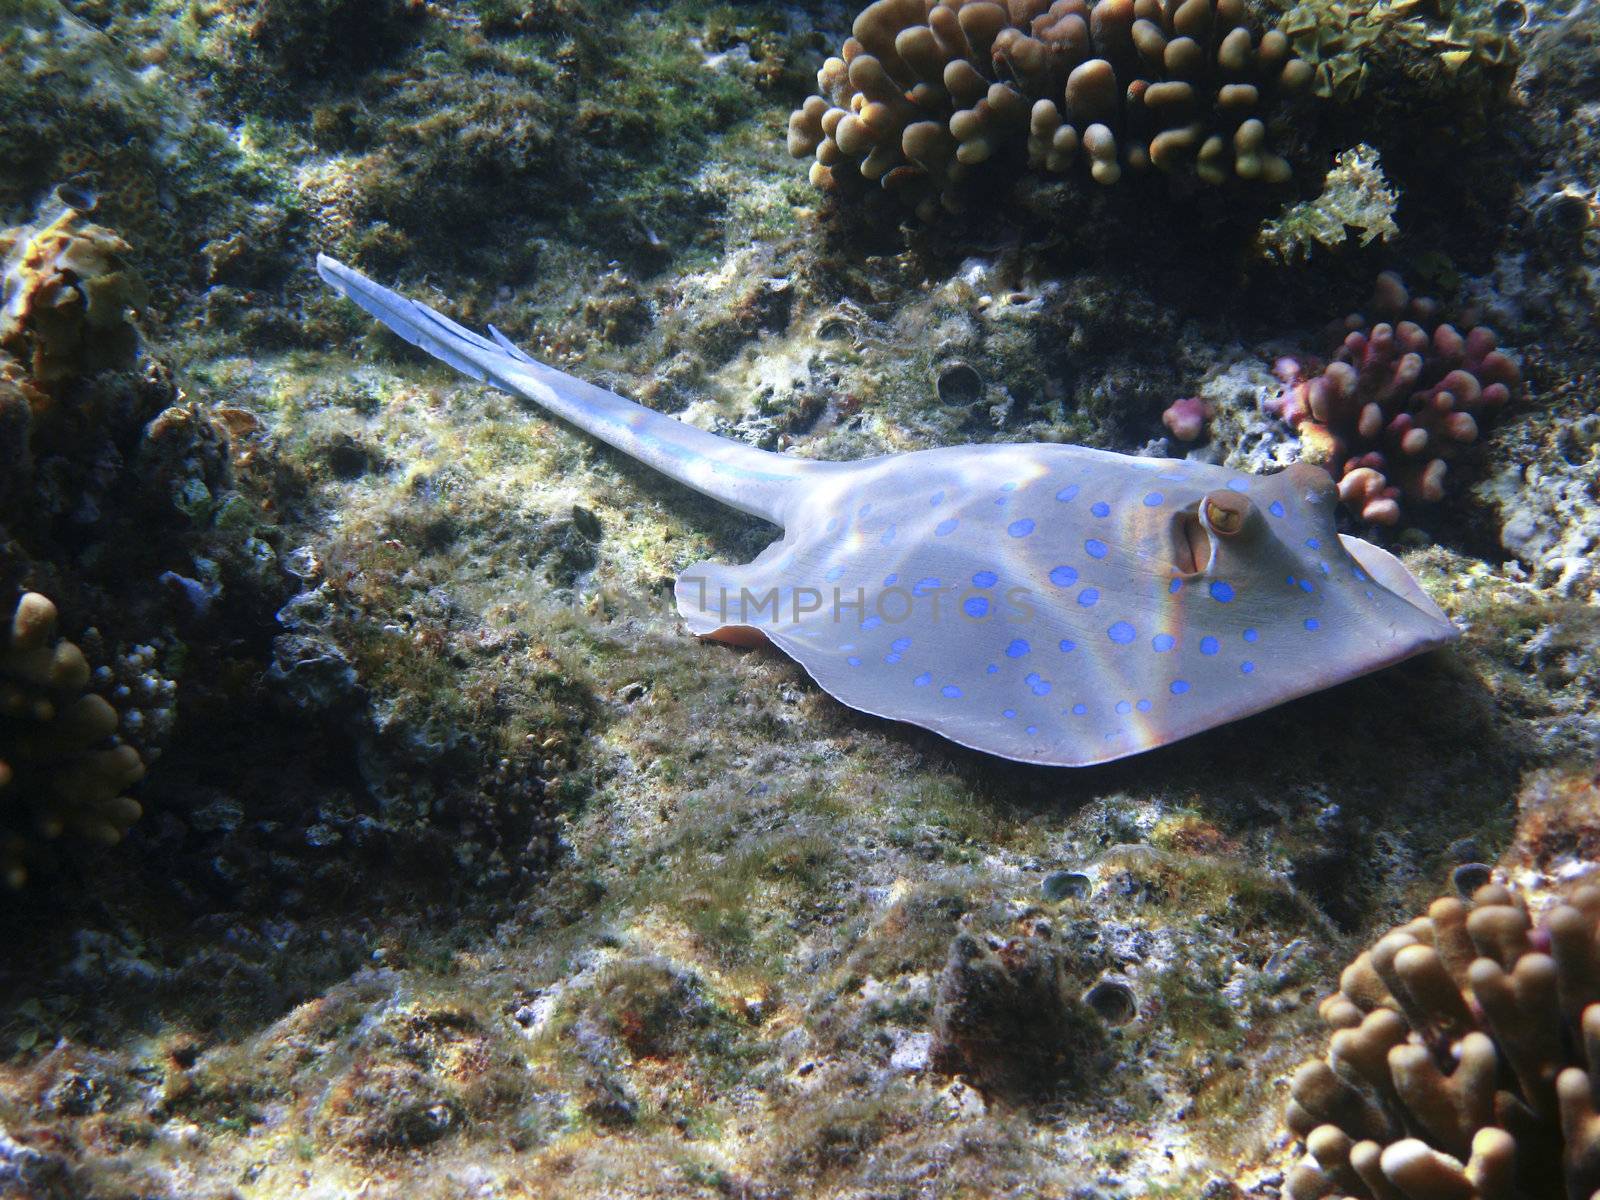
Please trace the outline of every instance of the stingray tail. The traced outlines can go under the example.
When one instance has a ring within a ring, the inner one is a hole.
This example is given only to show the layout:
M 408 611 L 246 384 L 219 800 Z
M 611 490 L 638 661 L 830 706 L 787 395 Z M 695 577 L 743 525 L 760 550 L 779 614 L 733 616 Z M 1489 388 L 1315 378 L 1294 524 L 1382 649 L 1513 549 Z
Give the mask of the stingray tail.
M 795 499 L 800 480 L 834 466 L 772 454 L 691 426 L 541 363 L 521 351 L 492 326 L 486 338 L 426 306 L 406 298 L 325 255 L 317 255 L 317 270 L 322 279 L 408 342 L 469 377 L 517 394 L 687 486 L 739 509 L 780 524 Z

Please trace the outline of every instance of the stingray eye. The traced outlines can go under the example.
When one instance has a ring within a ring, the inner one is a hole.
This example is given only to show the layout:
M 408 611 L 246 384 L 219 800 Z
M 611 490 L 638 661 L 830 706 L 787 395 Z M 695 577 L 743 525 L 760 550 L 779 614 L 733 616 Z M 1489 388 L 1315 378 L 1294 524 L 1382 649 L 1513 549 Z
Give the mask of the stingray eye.
M 1213 533 L 1223 537 L 1229 537 L 1238 533 L 1244 528 L 1252 507 L 1251 500 L 1231 490 L 1220 490 L 1207 495 L 1202 502 L 1202 509 L 1206 523 Z

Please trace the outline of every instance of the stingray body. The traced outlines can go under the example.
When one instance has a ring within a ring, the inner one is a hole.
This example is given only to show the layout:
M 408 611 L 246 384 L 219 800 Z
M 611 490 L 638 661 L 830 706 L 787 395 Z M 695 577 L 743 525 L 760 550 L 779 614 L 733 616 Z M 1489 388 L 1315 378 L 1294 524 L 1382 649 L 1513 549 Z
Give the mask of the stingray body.
M 322 256 L 322 277 L 413 344 L 475 378 L 513 391 L 696 490 L 784 527 L 784 536 L 748 565 L 696 564 L 677 579 L 677 608 L 695 634 L 735 641 L 763 637 L 800 662 L 822 688 L 852 708 L 927 727 L 956 742 L 1006 758 L 1051 765 L 1085 765 L 1112 760 L 1182 738 L 1389 665 L 1455 639 L 1456 630 L 1391 554 L 1334 529 L 1334 484 L 1320 468 L 1299 465 L 1267 477 L 1179 460 L 1144 459 L 1056 443 L 943 448 L 846 463 L 809 462 L 757 450 L 666 417 L 530 359 L 492 329 L 488 340 Z

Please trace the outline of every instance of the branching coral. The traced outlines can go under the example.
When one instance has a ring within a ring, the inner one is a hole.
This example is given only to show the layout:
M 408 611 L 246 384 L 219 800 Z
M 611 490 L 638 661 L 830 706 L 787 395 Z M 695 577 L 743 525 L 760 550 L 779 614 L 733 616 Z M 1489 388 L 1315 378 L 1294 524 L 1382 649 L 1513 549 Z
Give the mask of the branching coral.
M 1437 899 L 1423 916 L 1388 933 L 1345 969 L 1339 991 L 1322 1002 L 1321 1014 L 1334 1031 L 1327 1057 L 1305 1063 L 1294 1076 L 1287 1120 L 1311 1153 L 1291 1174 L 1284 1194 L 1292 1200 L 1319 1200 L 1329 1196 L 1382 1200 L 1586 1200 L 1600 1193 L 1600 998 L 1600 888 L 1583 887 L 1536 919 L 1522 891 L 1492 882 L 1477 890 L 1470 903 L 1454 897 Z
M 1268 407 L 1300 433 L 1302 459 L 1325 466 L 1339 483 L 1340 498 L 1365 520 L 1392 526 L 1401 519 L 1401 502 L 1442 500 L 1449 460 L 1477 439 L 1485 423 L 1521 390 L 1518 366 L 1496 347 L 1496 334 L 1480 324 L 1464 334 L 1440 319 L 1436 302 L 1411 298 L 1397 274 L 1381 274 L 1371 307 L 1377 323 L 1355 314 L 1344 323 L 1342 341 L 1325 371 L 1312 377 L 1298 359 L 1280 359 L 1277 369 L 1287 388 Z
M 124 793 L 145 773 L 137 751 L 116 741 L 118 712 L 100 695 L 84 691 L 90 680 L 90 666 L 76 644 L 56 638 L 57 609 L 49 599 L 31 591 L 19 598 L 0 642 L 0 879 L 15 889 L 26 881 L 27 833 L 49 840 L 67 834 L 101 844 L 116 844 L 141 814 L 139 803 Z
M 1243 0 L 1006 0 L 877 0 L 859 14 L 839 56 L 828 59 L 818 75 L 819 91 L 790 117 L 788 146 L 794 157 L 816 156 L 810 178 L 818 188 L 846 190 L 871 181 L 906 198 L 924 219 L 966 207 L 963 184 L 982 163 L 1019 166 L 1023 149 L 1030 167 L 1059 175 L 1085 164 L 1093 181 L 1111 186 L 1127 171 L 1188 175 L 1214 185 L 1236 179 L 1278 184 L 1290 178 L 1291 166 L 1268 145 L 1272 102 L 1308 87 L 1313 68 L 1293 54 L 1286 35 L 1274 29 L 1257 39 L 1245 26 Z

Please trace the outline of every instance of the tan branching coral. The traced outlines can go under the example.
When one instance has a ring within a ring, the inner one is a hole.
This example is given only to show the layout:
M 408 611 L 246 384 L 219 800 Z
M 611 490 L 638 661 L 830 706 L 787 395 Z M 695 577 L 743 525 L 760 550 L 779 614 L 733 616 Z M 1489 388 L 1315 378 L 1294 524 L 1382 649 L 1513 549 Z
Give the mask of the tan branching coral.
M 1291 176 L 1290 164 L 1271 149 L 1267 120 L 1273 100 L 1308 88 L 1313 72 L 1276 29 L 1257 38 L 1246 26 L 1244 0 L 877 0 L 859 14 L 839 56 L 828 59 L 818 74 L 819 90 L 789 119 L 788 150 L 797 158 L 815 155 L 810 179 L 823 190 L 848 189 L 866 181 L 903 195 L 924 219 L 966 207 L 962 186 L 976 167 L 991 162 L 1019 164 L 1024 150 L 1029 167 L 1056 175 L 1083 169 L 1100 185 L 1116 184 L 1128 171 L 1191 175 L 1211 185 L 1237 179 L 1281 184 Z
M 1580 887 L 1536 917 L 1520 889 L 1492 882 L 1480 888 L 1469 902 L 1453 897 L 1437 899 L 1424 916 L 1389 932 L 1345 969 L 1339 991 L 1322 1002 L 1321 1014 L 1334 1031 L 1326 1058 L 1308 1061 L 1293 1076 L 1287 1122 L 1310 1153 L 1291 1173 L 1284 1191 L 1289 1200 L 1592 1200 L 1600 1195 L 1600 887 Z
M 0 231 L 0 349 L 20 362 L 36 384 L 46 387 L 88 370 L 131 365 L 138 339 L 127 312 L 139 302 L 140 286 L 123 261 L 132 247 L 111 231 L 88 221 L 77 209 L 67 208 L 41 227 L 25 226 Z
M 136 750 L 115 740 L 119 716 L 103 697 L 85 690 L 90 680 L 90 666 L 76 644 L 56 638 L 57 608 L 48 598 L 32 592 L 23 594 L 0 634 L 0 881 L 15 889 L 26 881 L 25 861 L 29 836 L 50 840 L 68 835 L 101 844 L 116 844 L 142 813 L 139 803 L 124 793 L 143 776 L 144 767 Z

